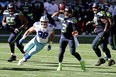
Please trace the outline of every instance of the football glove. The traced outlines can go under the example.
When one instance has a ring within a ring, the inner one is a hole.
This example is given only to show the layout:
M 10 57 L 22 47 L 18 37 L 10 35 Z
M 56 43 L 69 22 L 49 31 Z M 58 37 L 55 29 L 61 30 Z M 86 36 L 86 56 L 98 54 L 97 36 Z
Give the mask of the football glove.
M 47 51 L 51 50 L 51 45 L 49 43 L 47 50 Z
M 19 31 L 16 27 L 14 30 L 15 33 L 18 33 Z

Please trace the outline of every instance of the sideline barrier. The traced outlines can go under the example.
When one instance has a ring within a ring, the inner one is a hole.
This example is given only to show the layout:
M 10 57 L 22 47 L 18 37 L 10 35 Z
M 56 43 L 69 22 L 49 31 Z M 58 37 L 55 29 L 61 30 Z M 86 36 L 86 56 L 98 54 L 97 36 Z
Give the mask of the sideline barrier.
M 77 37 L 79 41 L 79 43 L 88 43 L 86 44 L 91 43 L 92 43 L 92 42 L 95 37 L 95 35 L 78 35 Z M 0 43 L 4 43 L 7 42 L 9 35 L 10 34 L 0 34 Z M 60 35 L 55 35 L 54 42 L 54 43 L 58 43 L 60 38 Z M 29 35 L 27 38 L 26 38 L 24 42 L 26 43 L 27 42 L 32 38 L 34 37 L 34 34 Z

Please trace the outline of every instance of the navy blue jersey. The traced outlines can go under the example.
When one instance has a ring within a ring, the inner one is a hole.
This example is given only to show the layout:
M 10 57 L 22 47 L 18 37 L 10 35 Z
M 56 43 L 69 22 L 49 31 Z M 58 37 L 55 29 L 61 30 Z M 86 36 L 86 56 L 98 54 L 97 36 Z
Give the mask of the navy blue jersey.
M 98 33 L 103 31 L 105 27 L 105 25 L 100 19 L 101 11 L 99 12 L 95 15 L 97 17 L 93 17 L 97 19 L 96 21 L 98 21 L 94 24 L 96 24 L 96 32 Z M 95 21 L 95 20 L 94 19 L 94 21 Z
M 21 11 L 17 10 L 16 9 L 12 15 L 11 13 L 10 15 L 9 10 L 5 10 L 3 13 L 3 14 L 6 19 L 6 21 L 7 25 L 12 26 L 14 28 L 19 28 L 21 25 L 21 21 L 18 19 L 19 15 L 23 15 L 23 13 Z
M 62 16 L 63 17 L 58 17 L 58 18 L 61 22 L 61 35 L 62 35 L 67 38 L 72 38 L 73 37 L 72 32 L 77 29 L 77 26 L 75 25 L 77 22 L 76 18 L 73 17 L 69 18 L 65 18 Z

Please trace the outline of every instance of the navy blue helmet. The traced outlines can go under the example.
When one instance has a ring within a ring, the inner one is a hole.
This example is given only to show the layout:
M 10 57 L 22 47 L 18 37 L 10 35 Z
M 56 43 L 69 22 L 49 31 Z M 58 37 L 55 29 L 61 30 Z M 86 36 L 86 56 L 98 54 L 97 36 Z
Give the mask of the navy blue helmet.
M 15 9 L 16 8 L 14 3 L 9 3 L 7 7 L 9 9 Z

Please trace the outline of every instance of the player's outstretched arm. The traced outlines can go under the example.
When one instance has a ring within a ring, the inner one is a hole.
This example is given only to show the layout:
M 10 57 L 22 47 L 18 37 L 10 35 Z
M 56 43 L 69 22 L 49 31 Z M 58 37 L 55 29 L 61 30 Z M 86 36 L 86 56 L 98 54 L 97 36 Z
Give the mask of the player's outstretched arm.
M 53 43 L 54 37 L 54 32 L 51 33 L 49 39 L 50 37 L 49 44 L 47 50 L 47 51 L 51 50 L 51 44 Z
M 19 44 L 22 44 L 23 43 L 25 38 L 31 33 L 35 31 L 34 27 L 33 26 L 31 27 L 24 33 L 23 37 L 19 40 Z

